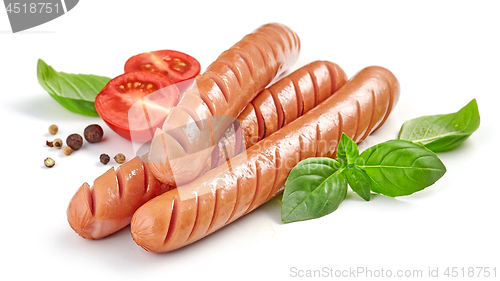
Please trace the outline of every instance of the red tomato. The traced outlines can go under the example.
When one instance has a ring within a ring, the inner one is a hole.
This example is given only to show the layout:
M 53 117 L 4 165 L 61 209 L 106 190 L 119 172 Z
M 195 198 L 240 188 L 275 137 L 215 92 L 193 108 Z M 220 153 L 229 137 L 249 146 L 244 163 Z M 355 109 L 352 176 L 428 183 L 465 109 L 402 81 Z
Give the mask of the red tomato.
M 156 129 L 161 127 L 167 115 L 174 106 L 178 103 L 179 97 L 179 91 L 173 82 L 167 77 L 163 75 L 151 72 L 140 71 L 123 74 L 111 80 L 101 91 L 97 96 L 95 100 L 95 106 L 98 113 L 108 126 L 122 137 L 137 142 L 145 142 L 151 139 Z
M 160 51 L 145 52 L 132 57 L 125 63 L 125 72 L 137 71 L 141 70 L 148 71 L 157 72 L 167 76 L 175 83 L 191 79 L 197 76 L 200 72 L 200 64 L 196 59 L 184 53 L 172 50 L 158 50 Z

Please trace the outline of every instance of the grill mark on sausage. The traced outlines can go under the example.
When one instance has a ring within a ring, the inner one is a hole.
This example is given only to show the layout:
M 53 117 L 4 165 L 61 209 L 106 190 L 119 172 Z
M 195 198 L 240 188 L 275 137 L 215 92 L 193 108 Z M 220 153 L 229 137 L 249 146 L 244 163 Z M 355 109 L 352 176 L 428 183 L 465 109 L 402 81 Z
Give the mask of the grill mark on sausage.
M 263 59 L 265 65 L 267 66 L 269 63 L 268 59 L 266 57 L 265 52 L 262 48 L 262 46 L 249 38 L 243 38 L 242 41 L 246 41 L 255 46 L 258 50 L 260 54 Z
M 297 84 L 298 78 L 294 79 L 291 79 L 297 99 L 297 117 L 303 116 L 304 104 L 302 93 L 299 86 Z
M 214 116 L 215 109 L 210 106 L 211 102 L 211 101 L 207 95 L 204 92 L 200 91 L 199 90 L 199 95 L 200 97 L 207 107 L 212 117 L 213 116 Z
M 215 221 L 215 218 L 218 217 L 219 208 L 218 207 L 218 203 L 220 200 L 220 194 L 221 192 L 219 188 L 217 188 L 214 193 L 214 207 L 210 223 L 206 233 L 210 233 L 212 228 Z
M 299 135 L 299 154 L 298 152 L 299 156 L 298 154 L 299 158 L 298 156 L 299 161 L 303 160 L 302 157 L 304 147 L 303 143 L 303 139 L 302 135 Z
M 372 130 L 373 123 L 376 109 L 377 102 L 375 92 L 372 88 L 371 92 L 372 104 L 372 110 L 370 120 L 367 131 L 365 133 L 363 137 L 363 139 L 364 139 L 369 135 Z
M 253 101 L 250 103 L 252 104 L 256 114 L 258 127 L 258 141 L 262 140 L 266 134 L 266 128 L 265 121 L 259 107 L 255 105 Z
M 254 74 L 253 63 L 247 54 L 241 50 L 234 48 L 235 52 L 239 54 L 237 55 L 240 55 L 247 66 L 249 70 L 252 80 L 255 80 Z
M 216 145 L 213 150 L 212 152 L 211 159 L 211 169 L 212 169 L 218 165 L 220 158 L 219 154 L 220 155 L 219 147 L 220 146 Z
M 270 46 L 273 52 L 273 56 L 276 58 L 278 54 L 275 48 L 274 49 L 274 44 L 272 42 L 268 37 L 263 35 L 264 34 L 258 33 L 253 33 L 254 35 L 264 38 L 264 40 L 266 40 Z
M 332 64 L 326 61 L 323 61 L 323 62 L 326 66 L 330 75 L 331 85 L 331 92 L 332 94 L 338 90 L 337 86 L 336 88 L 338 82 L 336 78 L 339 75 L 337 70 L 336 69 L 332 67 Z
M 267 89 L 271 94 L 276 107 L 276 111 L 278 115 L 278 119 L 277 130 L 281 129 L 284 125 L 285 121 L 285 117 L 284 119 L 285 114 L 284 110 L 280 101 L 276 94 L 274 92 L 272 88 L 273 87 L 271 87 Z
M 212 73 L 205 73 L 204 75 L 211 79 L 217 86 L 221 91 L 223 95 L 226 102 L 229 102 L 229 91 L 227 85 L 222 79 L 219 75 Z
M 358 132 L 359 129 L 361 124 L 361 107 L 358 99 L 356 102 L 356 118 L 357 116 L 356 128 L 355 132 L 353 136 L 353 140 L 356 142 L 357 142 L 359 137 Z
M 267 185 L 267 183 L 262 183 L 261 186 L 261 190 L 262 190 L 258 200 L 257 200 L 255 204 L 254 209 L 266 202 L 268 201 L 261 201 L 265 198 L 267 198 L 270 196 L 272 197 L 273 188 L 272 184 L 271 186 Z M 267 159 L 267 160 L 272 161 L 274 161 L 274 157 L 273 160 L 271 160 Z M 274 178 L 273 182 L 273 184 L 275 180 Z M 275 174 L 274 176 L 276 176 Z
M 167 232 L 163 243 L 165 245 L 169 243 L 172 238 L 177 225 L 179 211 L 178 200 L 175 196 L 172 200 L 172 210 Z
M 234 65 L 223 59 L 219 59 L 219 61 L 228 67 L 232 72 L 235 76 L 237 80 L 240 87 L 241 87 L 242 80 L 241 73 L 239 73 Z
M 240 178 L 237 178 L 236 181 L 236 201 L 234 205 L 233 209 L 229 217 L 228 218 L 225 223 L 226 224 L 231 221 L 235 214 L 236 210 L 240 209 L 239 208 L 240 200 Z
M 282 37 L 285 37 L 287 40 L 289 44 L 287 49 L 292 49 L 292 46 L 296 45 L 292 42 L 291 37 L 286 34 L 288 34 L 281 26 L 277 25 L 273 25 L 271 26 L 267 26 L 267 28 L 271 29 L 274 31 Z M 285 36 L 281 36 L 282 35 L 280 34 L 285 34 Z
M 236 155 L 242 152 L 243 150 L 244 145 L 243 130 L 241 127 L 239 120 L 238 119 L 234 121 L 235 135 L 235 155 Z
M 196 215 L 194 219 L 194 223 L 189 235 L 186 241 L 192 240 L 191 239 L 194 234 L 195 229 L 196 230 L 198 225 L 198 221 L 200 209 L 199 195 L 197 193 L 194 197 L 196 201 Z
M 96 199 L 97 201 L 96 195 L 95 188 L 93 188 L 90 190 L 91 200 L 91 212 L 93 215 L 94 217 L 97 213 L 97 208 Z
M 251 202 L 248 207 L 244 214 L 246 214 L 252 210 L 256 202 L 258 196 L 260 192 L 261 186 L 261 182 L 260 184 L 261 178 L 261 174 L 260 165 L 258 161 L 256 161 L 255 164 L 256 174 L 256 183 L 255 192 Z
M 188 150 L 187 143 L 184 142 L 175 137 L 175 133 L 173 136 L 172 134 L 167 132 L 164 132 L 159 135 L 161 138 L 163 151 L 161 152 L 166 156 L 168 155 L 168 152 L 166 143 L 165 138 L 165 134 L 169 134 L 172 138 L 173 139 L 178 143 L 180 147 L 182 147 L 185 153 L 188 154 Z M 167 157 L 165 157 L 165 164 L 169 164 L 168 157 Z
M 178 105 L 177 107 L 187 113 L 195 122 L 195 123 L 200 131 L 202 130 L 202 126 L 200 118 L 191 108 L 186 107 L 183 105 Z
M 297 34 L 293 32 L 292 35 L 295 39 L 296 44 L 296 48 L 300 50 L 301 44 L 301 42 Z
M 285 42 L 283 41 L 283 37 L 277 32 L 271 28 L 272 27 L 266 25 L 262 27 L 262 31 L 267 30 L 275 34 L 279 40 L 278 45 L 282 48 L 283 54 L 285 54 L 287 53 L 287 49 L 290 49 L 285 46 Z M 267 34 L 263 34 L 263 35 L 267 37 Z M 268 36 L 269 40 L 273 41 L 269 38 Z M 289 36 L 284 36 L 287 37 Z
M 319 125 L 317 122 L 315 127 L 316 129 L 316 150 L 315 157 L 318 157 L 320 152 L 320 142 L 321 134 L 320 130 Z
M 211 145 L 214 146 L 215 144 L 215 140 L 213 134 L 212 123 L 211 118 L 208 118 L 207 122 L 209 127 L 209 129 L 211 140 Z
M 282 162 L 281 157 L 279 153 L 278 148 L 275 148 L 274 153 L 275 171 L 275 175 L 273 184 L 271 188 L 271 190 L 267 197 L 266 202 L 272 198 L 276 192 L 276 190 L 278 187 L 277 181 L 279 176 L 280 168 L 282 164 Z
M 115 173 L 117 185 L 118 195 L 120 199 L 122 198 L 123 194 L 123 175 L 124 177 L 122 170 L 119 168 L 118 168 Z
M 144 172 L 144 179 L 143 196 L 145 196 L 150 190 L 150 185 L 149 180 L 150 172 L 148 168 L 146 166 L 142 160 L 140 161 L 141 165 L 141 166 Z
M 94 188 L 91 187 L 87 184 L 85 184 L 84 187 L 84 195 L 89 209 L 92 216 L 93 218 L 95 215 L 95 193 Z
M 337 152 L 338 143 L 342 134 L 343 130 L 343 119 L 342 115 L 340 111 L 338 111 L 338 118 L 339 122 L 338 126 L 339 130 L 338 129 L 338 134 L 335 146 L 334 148 L 330 148 L 332 149 L 331 151 L 327 151 L 326 153 L 333 156 L 334 157 L 336 157 L 337 153 L 336 150 Z M 333 150 L 333 154 L 332 152 Z
M 311 71 L 310 69 L 307 69 L 307 71 L 309 74 L 311 78 L 313 84 L 314 92 L 314 106 L 316 106 L 318 105 L 319 95 L 319 89 L 317 80 L 315 76 Z
M 385 77 L 385 79 L 390 88 L 389 91 L 389 104 L 386 109 L 386 112 L 384 117 L 375 130 L 376 130 L 382 126 L 385 122 L 391 112 L 394 105 L 394 94 L 392 85 L 389 80 Z

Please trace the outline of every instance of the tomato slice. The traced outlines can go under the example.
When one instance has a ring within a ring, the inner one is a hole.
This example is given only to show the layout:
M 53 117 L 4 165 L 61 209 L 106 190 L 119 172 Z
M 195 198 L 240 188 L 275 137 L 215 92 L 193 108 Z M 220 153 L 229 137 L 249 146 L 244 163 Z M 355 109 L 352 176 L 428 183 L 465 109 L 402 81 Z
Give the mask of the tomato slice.
M 95 106 L 98 113 L 108 126 L 118 134 L 127 139 L 136 142 L 145 142 L 151 139 L 156 129 L 161 127 L 167 115 L 170 111 L 178 102 L 180 94 L 175 84 L 167 77 L 158 73 L 143 71 L 136 71 L 123 74 L 111 80 L 101 91 L 97 96 L 95 100 Z
M 190 55 L 180 52 L 172 50 L 158 50 L 160 51 L 145 52 L 129 58 L 125 64 L 125 72 L 139 71 L 140 70 L 160 73 L 167 76 L 175 83 L 177 83 L 194 78 L 200 73 L 200 65 L 198 61 Z

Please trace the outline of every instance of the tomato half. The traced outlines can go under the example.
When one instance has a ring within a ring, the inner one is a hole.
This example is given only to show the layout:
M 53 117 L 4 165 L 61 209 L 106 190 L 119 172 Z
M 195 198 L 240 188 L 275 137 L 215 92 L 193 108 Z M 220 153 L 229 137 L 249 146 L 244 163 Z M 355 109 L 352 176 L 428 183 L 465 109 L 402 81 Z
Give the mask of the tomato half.
M 125 72 L 138 71 L 140 70 L 160 73 L 167 76 L 175 83 L 191 79 L 197 76 L 200 72 L 200 65 L 198 61 L 191 56 L 184 53 L 172 50 L 158 50 L 160 51 L 145 52 L 129 58 L 125 64 Z
M 140 71 L 122 74 L 111 80 L 101 91 L 97 96 L 95 100 L 95 106 L 98 113 L 108 126 L 118 134 L 127 139 L 136 142 L 145 142 L 151 139 L 156 129 L 162 126 L 167 115 L 174 106 L 178 103 L 179 97 L 179 92 L 175 84 L 166 76 L 152 72 Z

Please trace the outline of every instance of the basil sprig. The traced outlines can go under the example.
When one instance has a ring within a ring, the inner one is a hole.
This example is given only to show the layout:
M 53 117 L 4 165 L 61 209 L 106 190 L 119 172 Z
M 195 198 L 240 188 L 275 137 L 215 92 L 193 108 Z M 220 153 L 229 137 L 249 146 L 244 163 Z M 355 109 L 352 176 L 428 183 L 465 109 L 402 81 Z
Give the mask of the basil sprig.
M 480 119 L 477 101 L 474 99 L 456 113 L 425 116 L 406 121 L 401 128 L 398 138 L 400 139 L 407 140 L 424 145 L 431 150 L 435 152 L 440 152 L 450 150 L 456 147 L 465 141 L 473 132 L 477 130 L 480 124 Z
M 111 79 L 107 77 L 93 75 L 79 74 L 70 74 L 56 71 L 50 66 L 46 64 L 43 60 L 39 59 L 37 66 L 37 76 L 39 84 L 58 102 L 70 111 L 90 116 L 98 116 L 97 112 L 94 105 L 95 98 L 97 95 Z
M 379 193 L 390 197 L 408 195 L 432 185 L 445 174 L 446 168 L 436 154 L 425 147 L 405 140 L 390 140 L 367 149 L 360 155 L 356 143 L 349 138 L 346 134 L 342 134 L 338 147 L 336 159 L 326 158 L 308 158 L 298 163 L 291 171 L 286 181 L 282 202 L 281 218 L 284 223 L 299 221 L 321 217 L 336 210 L 345 197 L 348 186 L 364 200 L 369 201 L 371 192 Z
M 345 197 L 348 186 L 364 200 L 369 201 L 372 192 L 392 197 L 410 195 L 432 185 L 446 173 L 446 168 L 435 152 L 451 150 L 465 141 L 479 126 L 480 121 L 477 103 L 474 98 L 472 101 L 456 113 L 442 115 L 426 116 L 410 120 L 404 123 L 401 129 L 397 140 L 390 140 L 367 149 L 360 154 L 357 145 L 347 135 L 342 134 L 337 149 L 337 158 L 308 158 L 298 163 L 291 171 L 286 181 L 282 202 L 281 218 L 284 223 L 317 218 L 323 216 L 336 210 Z

